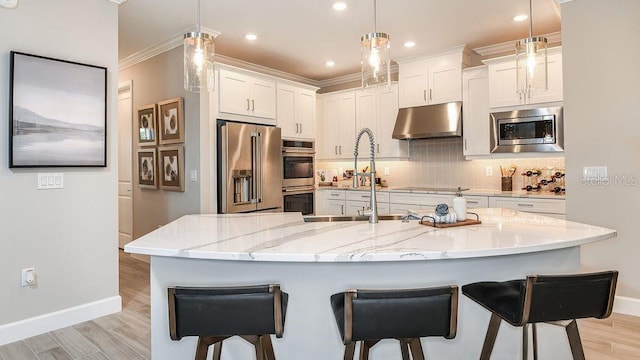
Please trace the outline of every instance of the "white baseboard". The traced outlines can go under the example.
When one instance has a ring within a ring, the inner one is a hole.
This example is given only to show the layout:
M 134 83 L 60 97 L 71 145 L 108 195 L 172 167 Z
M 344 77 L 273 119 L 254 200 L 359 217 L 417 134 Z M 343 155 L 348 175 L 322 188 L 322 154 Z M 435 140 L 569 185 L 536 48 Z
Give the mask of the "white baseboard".
M 122 300 L 119 295 L 113 297 L 46 314 L 0 326 L 0 346 L 31 337 L 101 317 L 121 311 L 122 307 Z
M 633 298 L 620 296 L 616 296 L 614 304 L 613 312 L 625 314 L 640 317 L 640 299 Z

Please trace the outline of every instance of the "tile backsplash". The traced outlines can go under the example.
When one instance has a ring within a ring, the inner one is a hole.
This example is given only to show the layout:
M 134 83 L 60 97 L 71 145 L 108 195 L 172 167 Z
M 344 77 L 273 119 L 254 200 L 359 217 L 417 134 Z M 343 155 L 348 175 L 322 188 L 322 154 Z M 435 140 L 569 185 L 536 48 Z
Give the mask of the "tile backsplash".
M 377 174 L 391 186 L 462 187 L 476 189 L 499 190 L 501 186 L 500 166 L 507 169 L 512 165 L 518 167 L 512 181 L 514 191 L 524 186 L 524 180 L 521 174 L 524 169 L 535 168 L 542 170 L 556 168 L 565 169 L 564 157 L 526 158 L 464 160 L 463 150 L 461 137 L 442 139 L 414 140 L 410 142 L 410 155 L 408 160 L 398 160 L 392 161 L 376 160 L 376 166 Z M 329 182 L 334 176 L 342 176 L 337 173 L 339 169 L 347 170 L 353 168 L 353 160 L 349 161 L 318 161 L 317 167 L 318 171 L 324 171 Z M 364 168 L 369 162 L 359 160 L 359 167 Z M 487 167 L 491 167 L 492 175 L 487 177 L 486 172 Z M 384 175 L 385 168 L 389 168 L 389 175 Z

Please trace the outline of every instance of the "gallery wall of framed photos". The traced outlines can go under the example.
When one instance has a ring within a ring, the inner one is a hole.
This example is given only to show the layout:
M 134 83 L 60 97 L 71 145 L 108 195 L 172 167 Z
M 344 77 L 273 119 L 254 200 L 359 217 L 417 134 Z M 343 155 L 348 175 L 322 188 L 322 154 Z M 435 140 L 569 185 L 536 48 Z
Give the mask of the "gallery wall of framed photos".
M 138 166 L 138 187 L 145 189 L 158 189 L 172 191 L 184 192 L 185 187 L 184 164 L 184 139 L 185 139 L 183 98 L 179 97 L 158 102 L 157 104 L 152 104 L 139 107 L 136 114 L 136 124 L 138 140 L 137 158 Z

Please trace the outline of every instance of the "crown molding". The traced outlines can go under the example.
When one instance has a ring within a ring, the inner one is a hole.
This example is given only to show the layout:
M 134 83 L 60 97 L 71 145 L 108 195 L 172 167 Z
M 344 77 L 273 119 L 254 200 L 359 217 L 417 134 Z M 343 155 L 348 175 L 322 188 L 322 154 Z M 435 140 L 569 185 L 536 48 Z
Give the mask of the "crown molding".
M 115 3 L 119 5 L 127 1 L 128 0 L 107 0 L 114 3 Z
M 515 49 L 515 40 L 502 43 L 490 45 L 473 49 L 477 53 L 481 56 L 485 57 L 500 54 L 504 54 L 505 52 L 514 51 Z M 546 34 L 540 36 L 546 37 L 549 44 L 560 43 L 562 39 L 561 36 L 561 32 L 556 32 L 554 33 Z M 567 0 L 560 0 L 563 1 L 567 1 Z M 573 0 L 568 0 L 569 2 Z
M 457 54 L 462 53 L 469 55 L 471 50 L 465 45 L 459 45 L 451 48 L 443 49 L 421 54 L 416 55 L 412 55 L 394 59 L 394 61 L 400 64 L 407 62 L 412 62 L 412 61 L 425 59 L 442 56 L 453 54 Z
M 352 73 L 354 74 L 349 74 L 329 79 L 317 81 L 315 86 L 322 88 L 357 81 L 361 81 L 361 73 Z M 399 69 L 398 64 L 393 64 L 390 68 L 390 73 L 393 74 L 398 73 Z
M 556 0 L 556 3 L 560 5 L 564 3 L 572 2 L 574 0 Z
M 295 82 L 318 87 L 319 81 L 296 75 L 279 70 L 256 64 L 233 58 L 219 54 L 215 54 L 215 59 L 216 63 L 227 65 L 249 71 L 256 72 L 261 74 L 275 77 Z
M 184 35 L 186 33 L 196 31 L 196 26 L 188 28 L 181 32 L 173 35 L 167 40 L 150 46 L 119 60 L 118 70 L 121 71 L 163 53 L 183 45 Z M 201 26 L 201 32 L 209 33 L 215 37 L 220 36 L 220 32 Z M 114 0 L 119 1 L 121 0 Z

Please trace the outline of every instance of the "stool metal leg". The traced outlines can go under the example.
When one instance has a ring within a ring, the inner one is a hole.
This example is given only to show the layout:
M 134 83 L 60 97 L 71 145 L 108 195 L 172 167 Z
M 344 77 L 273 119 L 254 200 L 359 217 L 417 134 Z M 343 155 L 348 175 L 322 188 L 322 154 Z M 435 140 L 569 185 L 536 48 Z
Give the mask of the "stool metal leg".
M 410 340 L 409 345 L 411 352 L 413 360 L 425 360 L 424 355 L 423 349 L 419 338 L 414 338 Z
M 352 342 L 350 343 L 345 345 L 344 360 L 353 360 L 355 351 L 356 342 Z
M 524 324 L 522 328 L 522 358 L 523 360 L 527 360 L 528 358 L 528 331 L 528 324 Z
M 400 347 L 402 356 L 402 360 L 410 360 L 409 353 L 409 339 L 398 339 L 400 343 Z
M 488 328 L 480 357 L 480 360 L 489 360 L 492 352 L 500 325 L 502 319 L 497 315 L 492 313 L 492 314 Z
M 585 356 L 583 350 L 578 327 L 576 320 L 572 320 L 565 328 L 569 341 L 574 360 L 585 360 Z
M 536 323 L 532 323 L 532 328 L 533 348 L 533 359 L 536 360 L 538 359 L 538 355 L 537 336 L 537 330 Z

